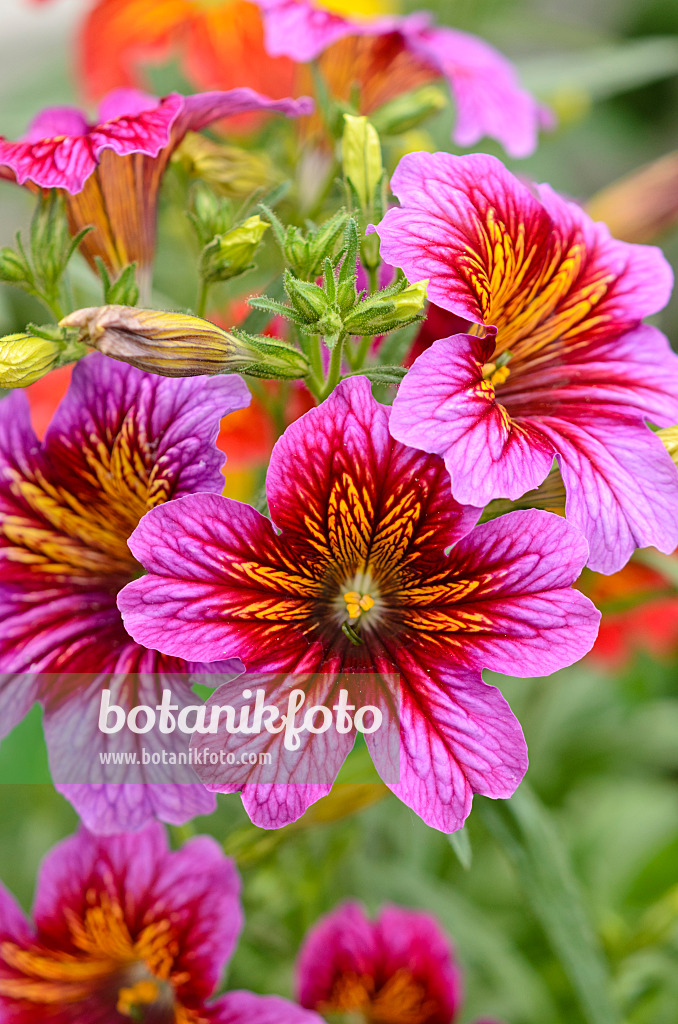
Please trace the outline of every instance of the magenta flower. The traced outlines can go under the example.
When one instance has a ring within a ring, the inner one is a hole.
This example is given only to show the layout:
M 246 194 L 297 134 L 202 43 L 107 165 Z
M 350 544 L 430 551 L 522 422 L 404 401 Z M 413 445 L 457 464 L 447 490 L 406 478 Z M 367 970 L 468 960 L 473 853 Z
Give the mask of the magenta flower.
M 256 0 L 263 12 L 266 48 L 271 56 L 286 56 L 303 63 L 323 56 L 322 66 L 331 84 L 343 72 L 350 80 L 361 79 L 364 112 L 408 89 L 436 79 L 445 79 L 449 84 L 455 104 L 456 118 L 453 139 L 459 146 L 470 147 L 486 135 L 497 139 L 512 157 L 526 157 L 536 148 L 539 127 L 549 127 L 552 122 L 551 114 L 520 86 L 515 70 L 509 61 L 483 40 L 461 31 L 432 25 L 429 15 L 420 13 L 404 17 L 350 20 L 338 14 L 316 7 L 308 0 Z M 362 79 L 360 71 L 369 69 Z
M 434 918 L 428 914 L 395 906 L 385 906 L 374 921 L 369 921 L 359 903 L 347 902 L 334 910 L 315 925 L 306 936 L 297 962 L 297 997 L 301 1005 L 328 1016 L 345 1015 L 386 1024 L 452 1024 L 460 1007 L 462 990 L 460 972 L 455 962 L 451 943 Z
M 317 1015 L 275 996 L 263 997 L 239 990 L 212 998 L 233 951 L 242 925 L 238 874 L 215 840 L 205 836 L 190 839 L 179 851 L 169 851 L 163 829 L 156 824 L 134 834 L 101 840 L 84 830 L 58 844 L 43 861 L 37 884 L 32 923 L 26 919 L 11 895 L 0 885 L 0 1014 L 4 1024 L 124 1024 L 130 1020 L 177 1024 L 322 1024 Z
M 253 111 L 278 111 L 292 117 L 310 113 L 314 105 L 308 98 L 273 100 L 245 87 L 222 92 L 207 92 L 185 97 L 175 93 L 160 99 L 134 89 L 114 89 L 101 103 L 96 122 L 91 124 L 80 110 L 69 107 L 47 108 L 34 119 L 25 137 L 15 143 L 0 138 L 0 173 L 5 166 L 18 183 L 64 190 L 72 231 L 95 225 L 80 246 L 93 266 L 95 256 L 100 256 L 111 271 L 117 272 L 127 264 L 137 260 L 143 277 L 147 277 L 154 253 L 157 201 L 162 178 L 172 154 L 188 131 L 199 131 L 215 121 Z
M 439 339 L 418 358 L 402 384 L 394 405 L 390 430 L 399 441 L 444 456 L 457 501 L 484 505 L 494 498 L 516 499 L 544 481 L 556 456 L 567 492 L 566 514 L 590 542 L 590 568 L 609 574 L 622 567 L 636 547 L 654 545 L 668 553 L 678 545 L 678 473 L 660 440 L 644 425 L 646 420 L 663 427 L 678 422 L 678 361 L 661 332 L 640 322 L 666 305 L 671 290 L 672 273 L 659 249 L 613 240 L 605 224 L 593 223 L 581 209 L 543 184 L 530 191 L 492 157 L 418 153 L 403 158 L 391 182 L 402 206 L 390 210 L 377 228 L 383 257 L 415 280 L 430 278 L 428 294 L 434 303 L 478 326 L 472 332 Z
M 470 810 L 473 791 L 504 798 L 515 790 L 528 764 L 522 730 L 499 692 L 481 680 L 482 667 L 523 676 L 544 675 L 578 659 L 589 649 L 597 633 L 598 613 L 584 596 L 569 587 L 586 560 L 587 548 L 581 535 L 557 516 L 537 511 L 517 512 L 473 529 L 479 511 L 453 501 L 443 461 L 395 442 L 388 432 L 389 409 L 374 401 L 366 378 L 345 380 L 327 400 L 290 426 L 274 448 L 267 477 L 268 502 L 274 524 L 249 506 L 214 494 L 192 495 L 150 511 L 130 538 L 130 548 L 149 573 L 121 590 L 118 601 L 127 629 L 138 642 L 177 657 L 207 662 L 240 656 L 249 671 L 280 673 L 274 698 L 280 701 L 298 684 L 313 686 L 313 703 L 333 702 L 342 683 L 340 673 L 381 675 L 379 682 L 366 681 L 371 704 L 381 707 L 387 728 L 366 738 L 382 778 L 395 735 L 400 773 L 384 781 L 430 825 L 448 832 L 460 827 Z M 282 735 L 247 736 L 247 751 L 273 751 L 273 768 L 198 768 L 202 781 L 224 793 L 241 789 L 251 819 L 265 828 L 286 824 L 328 791 L 356 736 L 350 733 L 304 734 L 298 752 L 283 750 Z M 242 686 L 257 687 L 248 677 L 220 688 L 211 701 L 243 704 Z M 210 735 L 193 740 L 213 751 L 240 738 Z M 323 672 L 312 682 L 302 674 Z
M 138 704 L 157 704 L 164 679 L 172 679 L 172 690 L 183 703 L 196 703 L 186 678 L 188 663 L 141 648 L 125 631 L 116 604 L 116 593 L 140 571 L 126 540 L 149 507 L 195 491 L 221 492 L 223 455 L 214 446 L 221 416 L 249 404 L 249 392 L 239 377 L 171 379 L 154 376 L 94 353 L 77 364 L 70 387 L 41 444 L 32 430 L 26 397 L 18 391 L 0 401 L 0 619 L 0 736 L 6 735 L 38 700 L 43 706 L 45 735 L 56 787 L 70 799 L 89 828 L 100 832 L 132 831 L 154 816 L 176 824 L 212 809 L 215 801 L 199 784 L 184 785 L 185 777 L 147 786 L 142 768 L 101 765 L 99 755 L 112 739 L 97 729 L 101 689 L 109 686 L 113 702 L 127 709 Z M 131 753 L 134 740 L 149 743 L 149 737 L 128 735 Z M 166 745 L 178 739 L 160 736 Z

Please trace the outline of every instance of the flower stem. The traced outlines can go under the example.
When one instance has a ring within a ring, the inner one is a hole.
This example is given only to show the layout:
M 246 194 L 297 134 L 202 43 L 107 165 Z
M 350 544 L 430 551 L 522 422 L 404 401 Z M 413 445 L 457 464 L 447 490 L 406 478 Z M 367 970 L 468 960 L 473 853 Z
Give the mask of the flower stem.
M 332 352 L 329 370 L 323 389 L 319 397 L 321 401 L 327 399 L 339 382 L 341 375 L 342 360 L 345 337 L 341 337 L 337 342 Z
M 196 307 L 196 315 L 203 318 L 205 315 L 210 285 L 203 278 L 201 281 Z

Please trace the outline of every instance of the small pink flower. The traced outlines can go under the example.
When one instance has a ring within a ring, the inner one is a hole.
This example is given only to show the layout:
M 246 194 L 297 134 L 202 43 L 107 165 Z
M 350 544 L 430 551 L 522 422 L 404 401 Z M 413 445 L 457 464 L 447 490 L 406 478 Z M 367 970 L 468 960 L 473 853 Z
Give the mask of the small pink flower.
M 0 1019 L 6 1024 L 129 1024 L 130 1020 L 174 1024 L 322 1024 L 317 1016 L 280 998 L 235 990 L 214 1000 L 213 996 L 225 967 L 234 950 L 242 924 L 238 872 L 214 839 L 202 836 L 189 840 L 180 851 L 169 851 L 163 828 L 154 824 L 140 833 L 101 840 L 83 830 L 54 847 L 43 862 L 38 879 L 32 922 L 27 920 L 10 894 L 0 885 Z
M 386 1024 L 452 1024 L 460 1007 L 462 994 L 460 973 L 454 959 L 451 943 L 436 920 L 428 914 L 395 906 L 385 906 L 374 921 L 369 921 L 359 903 L 349 902 L 337 908 L 316 924 L 306 936 L 297 962 L 297 997 L 301 1005 L 330 1017 L 346 1014 L 348 1019 L 360 1019 Z

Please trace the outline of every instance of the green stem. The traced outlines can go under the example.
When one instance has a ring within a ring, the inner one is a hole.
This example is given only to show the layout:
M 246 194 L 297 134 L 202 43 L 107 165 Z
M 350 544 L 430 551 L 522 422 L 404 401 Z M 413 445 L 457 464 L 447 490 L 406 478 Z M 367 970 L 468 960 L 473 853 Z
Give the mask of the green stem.
M 204 318 L 206 310 L 210 284 L 202 278 L 201 280 L 196 307 L 196 315 Z
M 323 389 L 320 396 L 320 400 L 326 399 L 332 392 L 338 383 L 341 377 L 342 358 L 345 338 L 341 337 L 337 342 L 332 352 L 329 370 Z

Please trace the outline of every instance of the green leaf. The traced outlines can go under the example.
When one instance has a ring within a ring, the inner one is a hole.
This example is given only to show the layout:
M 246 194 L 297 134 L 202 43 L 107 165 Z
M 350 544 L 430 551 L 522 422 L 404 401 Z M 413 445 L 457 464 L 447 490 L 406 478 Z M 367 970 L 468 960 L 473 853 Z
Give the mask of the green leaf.
M 461 865 L 466 870 L 470 870 L 472 863 L 472 849 L 468 832 L 466 828 L 463 828 L 458 831 L 451 833 L 448 838 L 449 842 Z
M 478 799 L 478 807 L 483 820 L 499 842 L 518 875 L 528 900 L 574 988 L 588 1024 L 621 1024 L 621 1015 L 611 1000 L 609 971 L 599 943 L 586 912 L 582 893 L 565 848 L 549 813 L 529 787 L 524 782 L 510 800 L 491 802 Z
M 404 368 L 399 366 L 377 366 L 364 368 L 345 375 L 342 378 L 357 376 L 364 376 L 374 383 L 395 385 L 399 384 L 408 371 Z

